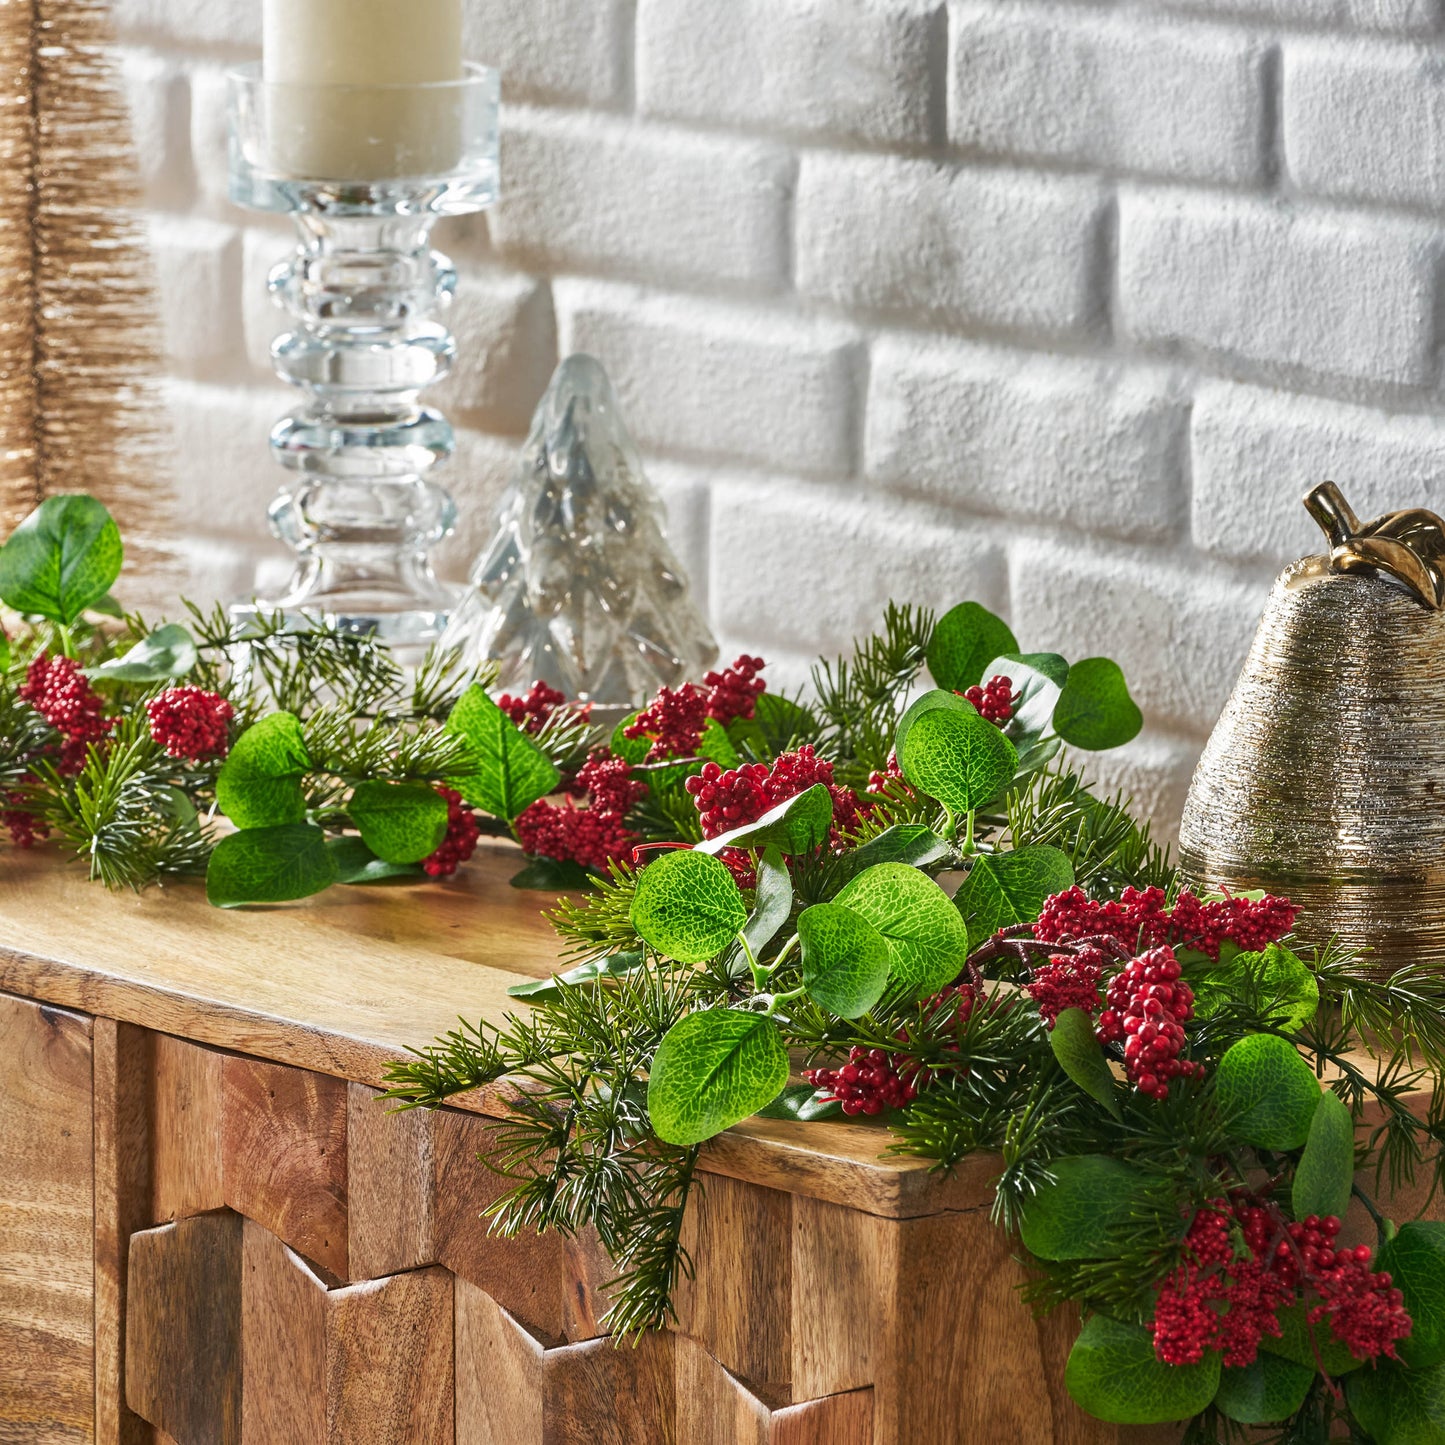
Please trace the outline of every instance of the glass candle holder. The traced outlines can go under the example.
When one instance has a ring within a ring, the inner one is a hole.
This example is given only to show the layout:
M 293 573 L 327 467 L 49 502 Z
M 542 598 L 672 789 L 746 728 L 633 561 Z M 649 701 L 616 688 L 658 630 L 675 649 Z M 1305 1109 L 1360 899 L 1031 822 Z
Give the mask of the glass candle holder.
M 230 75 L 230 196 L 243 207 L 292 215 L 298 236 L 297 248 L 269 274 L 269 290 L 291 321 L 270 347 L 276 373 L 305 396 L 270 432 L 272 454 L 288 473 L 269 509 L 271 530 L 297 552 L 296 568 L 284 595 L 239 605 L 235 613 L 296 613 L 349 631 L 370 633 L 403 650 L 424 647 L 441 635 L 460 592 L 434 576 L 428 553 L 455 524 L 455 503 L 431 472 L 454 448 L 452 428 L 438 411 L 420 402 L 421 391 L 448 371 L 455 341 L 440 319 L 456 287 L 455 268 L 429 241 L 436 218 L 482 211 L 498 196 L 498 71 L 469 64 L 461 80 L 413 85 L 320 85 L 267 82 L 255 66 Z

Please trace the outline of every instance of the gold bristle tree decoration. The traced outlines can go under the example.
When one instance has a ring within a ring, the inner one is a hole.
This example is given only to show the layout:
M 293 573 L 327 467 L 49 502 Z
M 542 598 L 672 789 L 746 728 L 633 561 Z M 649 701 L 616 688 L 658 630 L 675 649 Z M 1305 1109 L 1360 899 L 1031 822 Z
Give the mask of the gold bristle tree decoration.
M 105 0 L 0 0 L 0 536 L 48 494 L 88 491 L 110 506 L 130 540 L 159 561 L 167 489 L 160 474 L 163 457 L 156 308 L 144 236 L 127 107 L 116 81 Z

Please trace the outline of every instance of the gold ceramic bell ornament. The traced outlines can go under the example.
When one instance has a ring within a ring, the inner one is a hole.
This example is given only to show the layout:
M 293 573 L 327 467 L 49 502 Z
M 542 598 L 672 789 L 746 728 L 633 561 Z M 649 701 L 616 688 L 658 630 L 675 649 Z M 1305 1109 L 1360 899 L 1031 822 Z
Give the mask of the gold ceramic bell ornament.
M 1329 555 L 1308 557 L 1286 568 L 1274 585 L 1247 661 L 1195 772 L 1181 824 L 1180 859 L 1184 879 L 1196 889 L 1267 889 L 1300 905 L 1296 932 L 1320 943 L 1335 935 L 1350 946 L 1371 950 L 1369 962 L 1382 973 L 1416 961 L 1445 969 L 1445 555 L 1445 523 L 1428 511 L 1395 512 L 1362 526 L 1332 482 L 1307 495 L 1304 504 L 1329 538 Z

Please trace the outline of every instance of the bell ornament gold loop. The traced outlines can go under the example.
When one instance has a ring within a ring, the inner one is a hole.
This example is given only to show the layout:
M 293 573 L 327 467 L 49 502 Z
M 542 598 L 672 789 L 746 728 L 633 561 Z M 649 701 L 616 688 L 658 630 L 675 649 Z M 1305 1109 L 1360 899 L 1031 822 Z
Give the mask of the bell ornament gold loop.
M 1391 513 L 1362 526 L 1337 487 L 1328 481 L 1308 494 L 1304 504 L 1329 539 L 1329 552 L 1293 563 L 1275 581 L 1245 665 L 1194 773 L 1180 829 L 1180 872 L 1193 888 L 1234 892 L 1263 888 L 1300 905 L 1297 934 L 1320 944 L 1335 936 L 1348 946 L 1368 950 L 1367 966 L 1383 974 L 1415 962 L 1445 970 L 1445 549 L 1445 521 L 1420 509 Z

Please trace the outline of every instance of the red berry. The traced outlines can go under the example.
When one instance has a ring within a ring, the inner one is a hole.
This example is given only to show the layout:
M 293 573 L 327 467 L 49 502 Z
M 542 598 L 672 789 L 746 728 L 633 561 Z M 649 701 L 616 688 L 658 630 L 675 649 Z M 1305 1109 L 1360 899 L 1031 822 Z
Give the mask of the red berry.
M 974 685 L 962 694 L 985 719 L 1001 726 L 1013 716 L 1013 704 L 1015 700 L 1010 681 L 1007 677 L 995 676 L 982 686 Z
M 704 683 L 709 689 L 706 701 L 706 716 L 725 724 L 738 718 L 750 719 L 754 716 L 756 700 L 766 689 L 766 681 L 758 675 L 765 663 L 761 657 L 754 657 L 743 654 L 728 668 L 721 671 L 709 671 L 704 678 Z
M 465 806 L 461 794 L 444 785 L 436 785 L 436 791 L 448 802 L 448 824 L 446 836 L 436 850 L 423 861 L 423 870 L 432 878 L 452 876 L 461 863 L 470 859 L 476 849 L 480 835 L 480 829 L 474 812 Z
M 18 695 L 58 731 L 63 737 L 57 768 L 62 774 L 73 775 L 83 768 L 87 746 L 106 737 L 116 721 L 103 715 L 103 702 L 73 660 L 63 656 L 52 658 L 42 653 L 30 662 L 25 682 L 18 687 Z
M 504 693 L 497 699 L 498 705 L 508 716 L 514 725 L 531 734 L 539 733 L 559 706 L 565 702 L 565 694 L 537 680 L 525 696 L 515 697 Z
M 165 690 L 146 704 L 152 739 L 170 756 L 197 761 L 207 757 L 225 755 L 229 747 L 228 724 L 234 715 L 234 708 L 225 698 L 193 686 L 181 686 Z
M 624 731 L 625 738 L 649 738 L 652 742 L 646 761 L 657 761 L 671 757 L 690 757 L 696 754 L 708 716 L 708 694 L 690 681 L 677 689 L 661 688 L 653 700 Z

